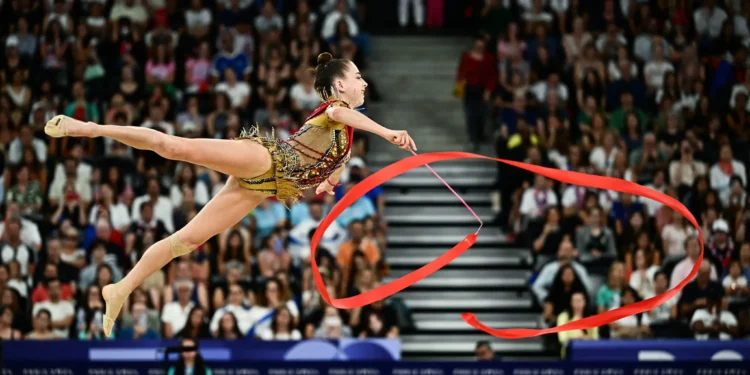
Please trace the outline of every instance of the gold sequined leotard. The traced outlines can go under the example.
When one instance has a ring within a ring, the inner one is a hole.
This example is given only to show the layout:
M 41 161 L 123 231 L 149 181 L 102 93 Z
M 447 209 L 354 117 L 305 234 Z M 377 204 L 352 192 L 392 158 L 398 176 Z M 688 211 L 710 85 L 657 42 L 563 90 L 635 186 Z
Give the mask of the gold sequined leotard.
M 274 196 L 283 201 L 290 197 L 296 201 L 303 190 L 317 186 L 324 181 L 337 169 L 348 161 L 353 130 L 350 126 L 331 120 L 325 112 L 328 107 L 333 106 L 349 107 L 346 103 L 339 101 L 329 101 L 324 103 L 308 117 L 304 126 L 286 140 L 278 140 L 273 137 L 260 137 L 256 126 L 249 131 L 243 131 L 238 139 L 252 139 L 267 148 L 272 158 L 272 167 L 263 175 L 250 179 L 238 179 L 240 186 L 247 189 L 263 193 L 269 196 Z

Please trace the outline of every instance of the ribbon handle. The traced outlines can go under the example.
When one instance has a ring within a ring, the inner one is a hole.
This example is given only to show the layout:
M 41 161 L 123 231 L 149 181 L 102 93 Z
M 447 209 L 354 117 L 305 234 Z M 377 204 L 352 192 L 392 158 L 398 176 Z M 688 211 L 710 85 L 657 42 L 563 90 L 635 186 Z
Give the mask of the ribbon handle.
M 673 198 L 655 190 L 624 180 L 569 171 L 565 171 L 537 166 L 524 163 L 461 152 L 441 152 L 416 155 L 396 162 L 372 174 L 355 186 L 337 203 L 315 231 L 311 243 L 311 265 L 316 286 L 322 298 L 330 305 L 337 308 L 351 309 L 364 306 L 386 298 L 410 286 L 440 269 L 475 244 L 478 233 L 469 235 L 447 252 L 424 266 L 398 279 L 363 294 L 343 299 L 331 299 L 327 292 L 325 284 L 319 271 L 315 257 L 316 250 L 324 232 L 343 211 L 375 187 L 406 172 L 426 164 L 444 160 L 467 159 L 476 159 L 491 160 L 520 168 L 565 183 L 598 189 L 611 190 L 645 197 L 659 202 L 677 211 L 690 221 L 698 231 L 701 252 L 698 260 L 687 277 L 674 288 L 664 293 L 646 300 L 552 328 L 544 329 L 493 329 L 478 321 L 473 313 L 464 313 L 460 316 L 468 324 L 495 337 L 510 339 L 519 339 L 572 330 L 589 329 L 614 322 L 625 317 L 649 311 L 671 299 L 685 287 L 696 275 L 703 260 L 704 248 L 702 231 L 696 220 L 686 207 Z M 478 217 L 459 196 L 461 200 L 478 219 Z

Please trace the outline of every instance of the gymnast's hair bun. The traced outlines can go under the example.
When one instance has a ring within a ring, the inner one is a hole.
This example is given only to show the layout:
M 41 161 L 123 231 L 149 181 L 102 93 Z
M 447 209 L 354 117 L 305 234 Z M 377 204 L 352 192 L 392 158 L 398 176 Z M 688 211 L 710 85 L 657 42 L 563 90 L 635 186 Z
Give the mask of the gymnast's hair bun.
M 328 52 L 324 52 L 318 55 L 317 62 L 319 65 L 324 65 L 332 61 L 333 60 L 333 56 L 329 53 Z

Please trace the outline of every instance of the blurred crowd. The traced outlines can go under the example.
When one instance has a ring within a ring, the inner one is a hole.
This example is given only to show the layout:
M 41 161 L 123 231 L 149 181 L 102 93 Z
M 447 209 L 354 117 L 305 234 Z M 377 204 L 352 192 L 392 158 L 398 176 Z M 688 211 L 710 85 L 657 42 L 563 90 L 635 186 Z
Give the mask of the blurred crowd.
M 204 338 L 285 340 L 307 338 L 398 337 L 404 319 L 403 308 L 382 302 L 344 312 L 324 304 L 313 282 L 310 267 L 310 239 L 325 214 L 345 192 L 369 173 L 365 160 L 368 139 L 358 132 L 353 144 L 353 155 L 336 195 L 320 197 L 311 192 L 287 210 L 282 203 L 270 198 L 235 226 L 151 276 L 129 298 L 112 337 L 103 337 L 101 287 L 121 279 L 150 245 L 183 227 L 220 189 L 227 177 L 192 165 L 165 160 L 154 153 L 136 150 L 109 139 L 48 138 L 42 131 L 46 122 L 59 112 L 83 121 L 147 127 L 182 137 L 236 138 L 242 129 L 258 123 L 262 133 L 284 139 L 304 123 L 305 117 L 321 104 L 309 72 L 321 51 L 354 61 L 366 76 L 368 41 L 362 8 L 354 0 L 43 0 L 0 0 L 0 172 L 0 200 L 3 208 L 0 226 L 0 340 L 73 338 L 86 340 L 174 338 Z M 352 296 L 375 288 L 388 270 L 385 254 L 387 226 L 383 219 L 384 201 L 378 188 L 346 210 L 329 229 L 315 254 L 331 298 Z M 367 100 L 377 100 L 377 91 L 370 90 Z
M 598 329 L 560 333 L 552 343 L 564 356 L 567 345 L 573 339 L 693 337 L 697 339 L 737 339 L 750 335 L 748 279 L 750 275 L 750 214 L 748 210 L 747 167 L 750 157 L 750 72 L 748 62 L 750 39 L 750 2 L 737 0 L 605 0 L 593 2 L 580 0 L 487 0 L 472 3 L 479 36 L 461 57 L 455 94 L 463 99 L 469 138 L 475 150 L 490 139 L 499 157 L 558 169 L 621 178 L 663 193 L 686 205 L 702 229 L 705 251 L 698 275 L 676 297 L 649 312 L 628 317 Z M 546 326 L 555 326 L 647 299 L 676 286 L 689 275 L 701 252 L 696 229 L 681 214 L 651 199 L 563 184 L 501 164 L 493 205 L 500 226 L 517 242 L 532 249 L 535 274 L 530 282 Z

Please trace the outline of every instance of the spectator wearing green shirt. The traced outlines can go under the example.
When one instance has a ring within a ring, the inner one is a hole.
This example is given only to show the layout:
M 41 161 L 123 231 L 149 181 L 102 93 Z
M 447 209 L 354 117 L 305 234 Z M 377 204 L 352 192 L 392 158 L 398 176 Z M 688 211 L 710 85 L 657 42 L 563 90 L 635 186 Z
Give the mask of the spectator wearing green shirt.
M 638 116 L 642 128 L 645 132 L 647 123 L 647 115 L 642 111 L 634 107 L 633 94 L 628 91 L 624 91 L 620 96 L 621 106 L 616 110 L 612 112 L 610 116 L 609 127 L 619 133 L 617 134 L 624 134 L 626 127 L 626 118 L 628 113 L 633 112 Z

